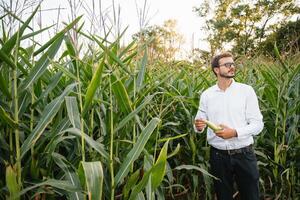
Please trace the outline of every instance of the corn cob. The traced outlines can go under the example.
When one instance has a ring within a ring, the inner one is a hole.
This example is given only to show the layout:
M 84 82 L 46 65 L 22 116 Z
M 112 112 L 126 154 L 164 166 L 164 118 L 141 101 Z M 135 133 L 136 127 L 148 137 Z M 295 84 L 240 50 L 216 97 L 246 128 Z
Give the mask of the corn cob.
M 218 126 L 215 124 L 207 120 L 204 120 L 204 121 L 207 125 L 207 126 L 213 130 L 214 131 L 218 131 L 223 129 L 219 126 Z

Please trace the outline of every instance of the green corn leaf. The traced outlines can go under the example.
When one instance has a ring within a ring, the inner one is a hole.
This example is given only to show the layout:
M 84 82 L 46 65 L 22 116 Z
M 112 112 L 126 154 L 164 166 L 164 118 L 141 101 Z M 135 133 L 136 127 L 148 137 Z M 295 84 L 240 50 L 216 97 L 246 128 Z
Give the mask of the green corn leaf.
M 154 166 L 151 174 L 151 178 L 152 190 L 153 191 L 160 185 L 166 172 L 167 154 L 167 152 L 169 140 L 166 141 L 164 145 L 160 152 L 159 156 Z
M 115 61 L 121 68 L 122 69 L 128 74 L 129 74 L 131 73 L 127 70 L 126 66 L 114 52 L 108 48 L 100 41 L 96 38 L 97 37 L 92 36 L 93 39 L 104 51 L 112 60 L 113 61 Z M 111 46 L 113 47 L 109 47 L 112 49 L 114 49 L 114 46 Z
M 77 77 L 74 75 L 69 71 L 68 70 L 66 67 L 66 66 L 55 63 L 57 62 L 52 62 L 51 65 L 63 72 L 66 76 L 73 80 L 77 80 Z
M 6 42 L 5 43 L 2 47 L 0 52 L 5 52 L 7 56 L 8 55 L 9 55 L 11 51 L 14 47 L 16 44 L 18 40 L 18 38 L 22 37 L 23 34 L 25 30 L 28 26 L 32 19 L 36 13 L 39 7 L 38 5 L 36 8 L 30 16 L 24 23 L 16 33 Z M 1 64 L 1 60 L 0 62 Z
M 19 194 L 20 196 L 36 188 L 38 188 L 44 186 L 51 186 L 60 190 L 64 190 L 70 192 L 77 192 L 82 191 L 81 188 L 79 188 L 75 186 L 71 183 L 69 181 L 65 181 L 53 179 L 49 179 L 45 181 L 40 183 L 37 183 L 32 186 L 26 188 L 22 190 Z
M 19 51 L 20 53 L 19 52 L 18 56 L 20 60 L 19 64 L 23 66 L 28 66 L 26 67 L 31 69 L 32 67 L 32 63 L 30 63 L 30 61 L 29 57 L 30 57 L 29 53 L 26 52 L 26 50 L 21 47 L 19 47 Z M 23 51 L 24 52 L 23 55 L 20 51 Z
M 79 177 L 77 176 L 72 167 L 72 164 L 67 161 L 65 157 L 60 154 L 54 152 L 53 154 L 52 152 L 52 157 L 55 163 L 64 171 L 66 179 L 71 183 L 74 187 L 81 188 Z M 70 192 L 69 197 L 73 200 L 83 200 L 84 198 L 83 194 L 81 192 L 77 191 L 78 192 Z
M 277 92 L 278 88 L 278 84 L 277 86 L 276 83 L 280 82 L 280 81 L 275 74 L 274 74 L 269 71 L 267 71 L 261 70 L 261 75 L 263 76 L 265 83 L 269 85 L 270 88 L 271 86 L 271 89 Z
M 77 55 L 76 50 L 69 35 L 68 34 L 65 38 L 66 48 L 67 46 L 66 55 L 69 55 L 71 57 L 74 68 L 77 69 L 78 67 L 77 68 L 77 63 L 76 58 L 77 60 Z
M 98 152 L 102 156 L 107 160 L 109 160 L 109 155 L 106 151 L 103 145 L 84 133 L 81 132 L 80 129 L 74 128 L 70 128 L 62 132 L 68 132 L 79 137 L 81 137 L 83 133 L 84 134 L 84 138 L 86 143 L 88 144 Z
M 136 99 L 134 104 L 138 105 L 142 101 L 143 101 L 145 96 L 146 96 L 154 90 L 159 87 L 161 87 L 161 85 L 165 84 L 167 80 L 169 80 L 173 75 L 169 73 L 164 73 L 160 74 L 157 80 L 161 80 L 159 81 L 157 81 L 153 83 L 151 83 L 147 89 L 143 90 L 140 91 L 139 98 Z M 155 93 L 158 94 L 159 94 L 159 92 Z
M 35 102 L 33 106 L 35 106 L 35 104 L 36 104 L 40 101 L 47 97 L 52 90 L 57 86 L 62 76 L 62 72 L 57 72 L 57 73 L 53 75 L 53 77 L 49 81 L 48 85 L 41 95 L 39 97 Z
M 53 155 L 51 154 L 56 151 L 57 145 L 65 139 L 67 137 L 63 137 L 63 131 L 69 128 L 71 124 L 70 124 L 69 120 L 66 117 L 58 121 L 57 124 L 53 125 L 53 129 L 52 130 L 49 134 L 45 135 L 45 141 L 47 141 L 47 143 L 46 144 L 42 144 L 42 148 L 45 149 L 45 153 L 46 151 L 49 155 Z M 75 136 L 70 136 L 73 137 Z
M 55 25 L 50 25 L 52 26 L 49 26 L 45 28 L 39 30 L 25 35 L 21 37 L 21 41 L 22 40 L 32 37 L 41 33 L 49 29 Z
M 145 51 L 144 55 L 141 62 L 141 66 L 139 71 L 136 85 L 136 89 L 137 93 L 139 92 L 142 87 L 144 80 L 146 71 L 147 57 L 147 51 Z
M 67 51 L 69 55 L 70 55 L 72 59 L 75 58 L 76 58 L 76 50 L 74 46 L 70 37 L 71 36 L 66 36 L 65 39 L 66 46 L 68 51 Z
M 2 107 L 1 105 L 0 107 L 0 120 L 1 120 L 3 124 L 8 124 L 11 128 L 15 128 L 19 126 L 18 125 L 10 116 L 9 113 L 6 112 Z
M 135 186 L 139 178 L 140 174 L 140 170 L 141 169 L 137 170 L 128 178 L 128 180 L 125 185 L 123 189 L 123 191 L 124 199 L 128 199 L 130 190 L 132 190 L 130 189 L 134 187 L 132 186 Z
M 168 140 L 164 145 L 156 162 L 150 169 L 144 164 L 144 168 L 148 169 L 148 170 L 144 175 L 142 179 L 137 185 L 133 187 L 129 200 L 133 200 L 137 198 L 144 188 L 146 188 L 148 195 L 151 195 L 160 184 L 162 181 L 166 171 L 166 167 L 167 161 L 166 163 L 167 155 Z M 143 162 L 146 163 L 148 162 Z
M 9 164 L 6 168 L 6 185 L 10 195 L 9 199 L 13 200 L 11 199 L 17 200 L 21 198 L 15 195 L 18 194 L 20 191 L 20 187 L 17 182 L 17 171 L 10 165 Z
M 149 170 L 152 170 L 154 161 L 153 156 L 148 154 L 149 153 L 145 151 L 147 150 L 144 151 L 146 152 L 144 157 L 143 168 L 145 172 L 146 170 L 146 174 Z M 152 199 L 153 195 L 152 188 L 151 178 L 148 178 L 147 185 L 146 183 L 145 190 L 147 199 Z M 141 191 L 140 193 L 142 193 Z M 152 174 L 152 171 L 151 172 Z
M 23 115 L 28 109 L 28 108 L 30 105 L 32 101 L 31 96 L 32 98 L 32 94 L 28 93 L 30 92 L 27 92 L 20 94 L 20 98 L 19 96 L 20 101 L 18 115 L 19 113 L 19 117 L 20 119 Z
M 158 140 L 158 142 L 166 142 L 168 140 L 172 140 L 180 138 L 185 137 L 188 133 L 184 134 L 181 134 L 173 137 L 163 138 Z
M 194 165 L 182 165 L 178 166 L 174 169 L 177 170 L 184 170 L 182 169 L 189 170 L 195 170 L 199 171 L 205 175 L 209 176 L 217 180 L 218 180 L 218 178 L 212 175 L 208 172 L 206 170 Z
M 282 66 L 285 70 L 285 72 L 289 72 L 289 69 L 286 64 L 283 60 L 279 52 L 276 41 L 274 44 L 274 49 L 275 55 L 279 60 Z
M 17 61 L 17 66 L 20 71 L 25 75 L 28 75 L 28 73 L 24 67 L 23 66 L 23 65 L 18 62 Z
M 70 121 L 74 128 L 80 129 L 81 125 L 80 120 L 80 116 L 78 108 L 78 106 L 77 102 L 76 97 L 72 97 L 66 96 L 68 97 L 65 97 L 66 104 L 68 116 Z
M 63 73 L 59 71 L 60 72 L 58 72 L 52 76 L 50 80 L 49 81 L 45 78 L 47 77 L 42 77 L 45 79 L 42 79 L 46 82 L 45 80 L 47 80 L 47 86 L 46 88 L 42 93 L 37 100 L 36 99 L 32 105 L 32 107 L 34 107 L 40 103 L 41 101 L 45 100 L 54 88 L 58 85 Z M 23 100 L 24 102 L 24 99 Z
M 76 82 L 72 84 L 68 85 L 60 96 L 56 98 L 47 105 L 41 115 L 40 120 L 32 132 L 26 139 L 22 145 L 21 148 L 21 157 L 23 157 L 30 148 L 33 147 L 36 142 L 43 133 L 43 132 L 47 126 L 52 120 L 55 116 L 59 110 L 64 99 L 73 89 L 76 85 Z
M 134 52 L 127 56 L 123 61 L 125 63 L 126 63 L 130 61 L 134 58 L 135 58 L 135 57 L 138 53 L 139 52 L 135 51 Z
M 97 162 L 81 162 L 79 168 L 78 173 L 81 181 L 87 187 L 88 199 L 95 200 L 102 200 L 103 186 L 103 179 L 104 177 L 103 172 L 102 165 L 100 161 L 95 161 Z
M 113 92 L 116 97 L 117 101 L 122 112 L 127 113 L 133 112 L 132 111 L 132 104 L 129 98 L 129 96 L 123 83 L 113 74 L 111 76 L 112 84 L 112 88 Z
M 61 37 L 57 38 L 49 48 L 47 52 L 43 55 L 41 57 L 36 63 L 34 67 L 31 70 L 28 75 L 25 79 L 19 90 L 22 91 L 27 89 L 32 84 L 37 81 L 39 77 L 43 75 L 44 71 L 45 72 L 50 61 L 50 59 L 53 59 L 59 49 L 63 39 L 63 34 Z
M 137 199 L 137 197 L 141 191 L 145 188 L 150 178 L 152 171 L 153 168 L 150 169 L 150 170 L 145 173 L 142 179 L 133 189 L 130 195 L 129 200 L 133 200 Z
M 0 41 L 1 45 L 2 44 L 7 40 L 7 33 L 6 35 L 7 32 L 5 28 L 4 21 L 5 20 L 1 20 L 7 15 L 7 13 L 5 14 L 4 15 L 0 17 L 2 28 L 1 27 L 2 31 L 2 37 Z
M 155 95 L 151 95 L 146 97 L 145 97 L 143 102 L 133 111 L 124 118 L 122 120 L 117 126 L 114 130 L 114 132 L 116 132 L 122 128 L 133 118 L 147 105 L 150 103 Z
M 74 20 L 61 31 L 58 33 L 46 43 L 36 51 L 35 51 L 33 55 L 35 56 L 42 52 L 43 51 L 47 48 L 53 43 L 59 39 L 57 38 L 59 38 L 63 37 L 66 32 L 68 31 L 80 20 L 82 16 L 80 16 Z
M 102 74 L 105 63 L 104 62 L 104 57 L 100 64 L 97 68 L 95 73 L 94 74 L 90 83 L 89 83 L 85 97 L 85 100 L 82 113 L 84 115 L 86 114 L 89 108 L 92 103 L 93 98 L 97 89 L 98 88 L 100 87 L 102 78 Z
M 16 67 L 15 62 L 14 64 L 13 59 L 12 61 L 8 55 L 10 54 L 6 54 L 1 48 L 0 50 L 0 64 L 3 62 L 5 62 L 7 65 L 13 69 L 17 68 Z
M 128 53 L 131 49 L 136 43 L 136 41 L 133 41 L 124 48 L 126 49 L 123 49 L 121 53 L 119 55 L 120 59 L 123 55 L 129 54 Z M 135 51 L 134 53 L 136 54 L 138 52 Z M 127 58 L 123 61 L 125 62 L 125 61 Z
M 299 83 L 298 84 L 300 83 L 296 81 L 297 77 L 299 78 L 300 70 L 300 64 L 298 64 L 296 68 L 292 71 L 291 70 L 290 75 L 288 81 L 288 85 L 291 85 L 291 82 L 295 81 L 295 84 Z
M 170 154 L 169 154 L 167 158 L 169 159 L 170 158 L 177 154 L 180 150 L 180 143 L 178 143 L 174 151 Z
M 160 121 L 161 120 L 157 118 L 153 118 L 147 125 L 138 138 L 137 141 L 122 163 L 118 172 L 116 176 L 115 177 L 115 183 L 116 185 L 128 174 L 131 164 L 138 158 L 145 146 L 152 133 L 157 126 Z

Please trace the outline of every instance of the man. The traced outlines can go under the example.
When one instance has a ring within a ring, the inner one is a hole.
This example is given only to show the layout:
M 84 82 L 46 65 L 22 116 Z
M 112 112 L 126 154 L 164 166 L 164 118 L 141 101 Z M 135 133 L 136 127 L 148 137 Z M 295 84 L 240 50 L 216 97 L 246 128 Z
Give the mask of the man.
M 211 65 L 213 71 L 217 78 L 217 84 L 207 89 L 201 94 L 199 108 L 195 120 L 195 128 L 197 132 L 203 132 L 206 126 L 204 120 L 208 120 L 220 126 L 223 129 L 215 132 L 208 127 L 207 134 L 207 142 L 211 145 L 210 160 L 211 173 L 220 179 L 214 181 L 214 186 L 218 200 L 232 200 L 234 191 L 233 186 L 235 180 L 240 196 L 242 200 L 259 200 L 259 175 L 256 157 L 252 147 L 254 141 L 253 136 L 257 135 L 262 131 L 263 127 L 262 115 L 259 109 L 258 100 L 256 95 L 252 87 L 245 84 L 235 82 L 234 79 L 236 69 L 232 54 L 228 52 L 213 57 Z

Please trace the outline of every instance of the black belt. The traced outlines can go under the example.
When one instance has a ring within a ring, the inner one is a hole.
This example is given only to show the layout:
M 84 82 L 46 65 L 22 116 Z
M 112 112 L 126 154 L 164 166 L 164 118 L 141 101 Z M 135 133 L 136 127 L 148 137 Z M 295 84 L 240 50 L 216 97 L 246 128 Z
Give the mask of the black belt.
M 251 145 L 241 148 L 237 149 L 225 150 L 221 150 L 216 148 L 212 146 L 211 145 L 211 149 L 215 151 L 223 154 L 230 155 L 240 154 L 245 152 L 249 152 L 253 151 L 252 144 Z

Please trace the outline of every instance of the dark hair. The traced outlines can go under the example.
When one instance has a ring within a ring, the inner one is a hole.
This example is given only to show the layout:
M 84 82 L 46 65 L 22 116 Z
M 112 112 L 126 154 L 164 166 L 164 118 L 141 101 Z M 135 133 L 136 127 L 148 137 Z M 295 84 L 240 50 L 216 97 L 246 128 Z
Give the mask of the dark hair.
M 219 67 L 219 60 L 226 57 L 232 57 L 233 59 L 233 55 L 229 52 L 226 52 L 219 54 L 213 57 L 211 63 L 212 70 L 216 76 L 216 73 L 214 72 L 214 68 Z

